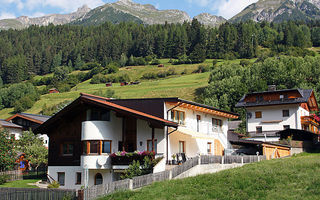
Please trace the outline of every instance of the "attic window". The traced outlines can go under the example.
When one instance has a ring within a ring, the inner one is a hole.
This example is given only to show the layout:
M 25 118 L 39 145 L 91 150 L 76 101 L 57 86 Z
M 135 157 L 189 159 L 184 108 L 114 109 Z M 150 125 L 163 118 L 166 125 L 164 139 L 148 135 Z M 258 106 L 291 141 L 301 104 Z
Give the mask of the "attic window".
M 91 109 L 89 113 L 88 111 L 89 119 L 89 121 L 110 121 L 110 112 L 109 110 L 105 110 Z

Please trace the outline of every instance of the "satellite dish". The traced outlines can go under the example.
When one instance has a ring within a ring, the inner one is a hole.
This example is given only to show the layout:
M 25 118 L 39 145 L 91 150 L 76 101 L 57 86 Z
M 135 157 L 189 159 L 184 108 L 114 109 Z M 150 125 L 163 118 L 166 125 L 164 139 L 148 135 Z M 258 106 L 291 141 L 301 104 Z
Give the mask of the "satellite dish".
M 105 165 L 107 161 L 107 157 L 105 156 L 101 156 L 97 159 L 97 163 L 100 167 L 101 166 Z
M 250 119 L 252 118 L 252 113 L 250 112 L 247 113 L 247 118 Z

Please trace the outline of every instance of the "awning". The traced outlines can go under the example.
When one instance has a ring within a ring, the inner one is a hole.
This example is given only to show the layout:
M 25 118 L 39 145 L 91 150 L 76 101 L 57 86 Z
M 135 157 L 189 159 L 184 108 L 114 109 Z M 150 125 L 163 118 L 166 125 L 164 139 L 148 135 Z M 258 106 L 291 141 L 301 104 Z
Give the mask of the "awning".
M 215 139 L 214 137 L 203 133 L 198 133 L 200 132 L 193 131 L 189 129 L 181 127 L 179 127 L 178 130 L 173 133 L 173 134 L 178 133 L 185 135 L 191 136 L 192 138 L 199 139 Z

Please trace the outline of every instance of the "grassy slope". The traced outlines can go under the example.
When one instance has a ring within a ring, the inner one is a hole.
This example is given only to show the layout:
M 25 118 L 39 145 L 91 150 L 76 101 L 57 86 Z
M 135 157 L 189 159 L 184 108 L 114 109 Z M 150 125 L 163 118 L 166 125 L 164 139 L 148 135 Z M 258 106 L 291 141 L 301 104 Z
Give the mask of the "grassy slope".
M 22 188 L 39 188 L 36 186 L 32 185 L 28 185 L 28 183 L 35 183 L 40 180 L 38 179 L 30 179 L 26 180 L 20 180 L 16 181 L 8 182 L 2 185 L 0 185 L 0 187 L 7 187 Z
M 115 83 L 110 89 L 114 90 L 117 97 L 120 98 L 136 98 L 169 97 L 178 97 L 189 100 L 194 100 L 194 93 L 197 88 L 206 86 L 210 72 L 199 74 L 191 74 L 198 68 L 199 64 L 191 65 L 192 64 L 174 65 L 168 63 L 169 59 L 161 59 L 161 62 L 166 66 L 163 68 L 159 68 L 156 66 L 136 66 L 121 68 L 117 74 L 111 74 L 116 76 L 124 74 L 128 74 L 133 81 L 138 80 L 146 73 L 157 73 L 162 71 L 166 71 L 171 68 L 174 68 L 177 74 L 186 71 L 187 75 L 179 75 L 171 76 L 165 79 L 151 80 L 142 80 L 141 85 L 136 85 L 120 87 L 120 83 Z M 73 100 L 79 97 L 80 92 L 88 93 L 92 93 L 101 89 L 107 89 L 104 84 L 90 84 L 90 79 L 72 88 L 70 92 L 55 94 L 50 94 L 42 95 L 40 100 L 36 102 L 33 107 L 25 112 L 37 114 L 41 111 L 44 104 L 48 106 L 55 105 L 66 100 Z M 12 114 L 13 108 L 9 108 L 0 110 L 0 119 L 4 119 L 10 117 Z M 218 60 L 220 65 L 227 62 L 234 63 L 239 63 L 241 60 L 234 60 L 230 61 Z M 212 59 L 208 59 L 202 64 L 207 65 L 212 65 Z M 42 76 L 37 76 L 33 78 L 39 80 Z M 71 74 L 79 73 L 79 71 L 75 71 Z M 49 74 L 45 77 L 53 76 L 53 74 Z M 253 58 L 251 62 L 256 61 Z M 45 86 L 39 86 L 40 88 Z
M 257 199 L 261 200 L 268 199 L 319 199 L 320 193 L 320 154 L 304 154 L 289 158 L 267 161 L 245 165 L 244 167 L 224 171 L 214 174 L 210 174 L 179 180 L 175 180 L 155 183 L 140 190 L 134 191 L 119 192 L 102 198 L 103 200 L 112 199 L 131 199 L 129 200 L 138 199 L 203 199 Z

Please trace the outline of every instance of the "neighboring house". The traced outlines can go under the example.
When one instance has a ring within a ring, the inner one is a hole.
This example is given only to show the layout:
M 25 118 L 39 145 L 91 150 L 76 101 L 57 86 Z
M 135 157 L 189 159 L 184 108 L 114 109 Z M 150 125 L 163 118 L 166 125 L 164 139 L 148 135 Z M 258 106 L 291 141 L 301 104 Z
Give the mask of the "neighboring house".
M 10 117 L 5 120 L 6 121 L 9 123 L 15 124 L 21 126 L 23 131 L 33 130 L 31 131 L 33 131 L 43 123 L 49 119 L 51 117 L 49 116 L 41 115 L 25 113 L 18 113 Z M 44 143 L 45 146 L 48 147 L 48 137 L 46 134 L 42 134 L 39 136 L 43 139 Z
M 59 92 L 56 88 L 52 88 L 50 89 L 49 90 L 49 94 L 55 93 L 59 93 Z
M 23 127 L 19 125 L 6 121 L 2 119 L 0 119 L 0 127 L 4 128 L 7 132 L 8 130 L 8 134 L 16 139 L 19 139 L 23 131 Z
M 253 140 L 264 141 L 270 142 L 279 140 L 279 135 L 277 132 L 287 129 L 297 129 L 309 131 L 315 133 L 319 133 L 319 124 L 310 113 L 318 111 L 318 105 L 314 93 L 312 89 L 298 89 L 276 90 L 274 86 L 269 86 L 269 90 L 264 92 L 256 92 L 244 95 L 244 97 L 240 100 L 236 106 L 245 108 L 247 112 L 247 131 Z
M 54 179 L 60 182 L 61 187 L 77 189 L 84 185 L 91 185 L 118 180 L 123 166 L 112 165 L 109 154 L 123 150 L 127 152 L 142 151 L 155 151 L 158 156 L 162 156 L 167 160 L 171 160 L 171 155 L 176 153 L 183 152 L 189 157 L 201 154 L 212 154 L 221 155 L 228 146 L 227 137 L 227 120 L 232 117 L 237 119 L 238 115 L 193 102 L 175 98 L 133 99 L 118 100 L 105 98 L 87 94 L 81 94 L 81 96 L 63 109 L 39 127 L 35 132 L 46 132 L 50 139 L 49 147 L 48 174 Z M 161 170 L 165 170 L 164 164 Z

